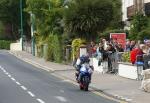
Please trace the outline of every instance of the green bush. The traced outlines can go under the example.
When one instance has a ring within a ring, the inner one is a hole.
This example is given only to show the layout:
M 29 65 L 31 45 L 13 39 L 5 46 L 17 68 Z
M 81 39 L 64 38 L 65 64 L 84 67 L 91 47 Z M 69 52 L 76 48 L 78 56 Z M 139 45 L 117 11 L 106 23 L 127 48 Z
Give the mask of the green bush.
M 148 20 L 147 16 L 145 16 L 142 14 L 138 12 L 138 14 L 137 12 L 135 16 L 134 16 L 132 21 L 131 22 L 131 27 L 129 33 L 130 31 L 129 39 L 134 40 L 139 38 L 136 37 L 139 37 L 139 32 L 142 32 L 144 30 L 148 27 Z
M 53 50 L 54 61 L 57 62 L 61 62 L 62 60 L 62 49 L 60 44 L 61 44 L 59 37 L 56 35 L 54 35 L 53 39 L 53 43 L 54 47 Z
M 0 49 L 4 49 L 9 50 L 10 49 L 10 45 L 12 42 L 13 41 L 0 40 Z
M 137 39 L 140 40 L 144 40 L 146 37 L 146 39 L 150 39 L 150 32 L 149 28 L 147 29 L 145 29 L 138 33 Z
M 78 39 L 74 39 L 72 42 L 72 56 L 73 60 L 78 56 L 79 52 L 80 46 L 83 44 L 84 40 L 81 40 L 79 37 Z
M 50 61 L 54 61 L 60 63 L 62 60 L 62 51 L 61 53 L 62 50 L 61 41 L 58 35 L 56 35 L 52 33 L 51 33 L 48 38 L 47 43 L 48 44 L 47 55 L 45 59 Z
M 122 56 L 123 63 L 124 62 L 130 62 L 130 52 L 125 52 Z

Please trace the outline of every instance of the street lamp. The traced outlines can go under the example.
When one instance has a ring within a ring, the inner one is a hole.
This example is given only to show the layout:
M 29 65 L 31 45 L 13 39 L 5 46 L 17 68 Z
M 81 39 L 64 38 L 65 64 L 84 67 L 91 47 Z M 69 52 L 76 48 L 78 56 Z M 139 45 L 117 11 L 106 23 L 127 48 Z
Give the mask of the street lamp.
M 23 50 L 23 8 L 22 3 L 23 5 L 22 0 L 20 0 L 20 24 L 21 22 L 20 27 L 21 39 L 21 50 Z

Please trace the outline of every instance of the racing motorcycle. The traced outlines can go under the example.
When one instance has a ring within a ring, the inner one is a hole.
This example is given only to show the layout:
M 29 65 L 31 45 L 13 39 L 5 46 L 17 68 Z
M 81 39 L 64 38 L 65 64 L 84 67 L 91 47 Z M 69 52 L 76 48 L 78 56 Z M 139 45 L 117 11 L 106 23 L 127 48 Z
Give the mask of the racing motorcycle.
M 91 81 L 92 69 L 88 66 L 85 64 L 83 64 L 79 72 L 80 73 L 76 73 L 76 78 L 79 84 L 80 90 L 88 91 L 89 85 Z

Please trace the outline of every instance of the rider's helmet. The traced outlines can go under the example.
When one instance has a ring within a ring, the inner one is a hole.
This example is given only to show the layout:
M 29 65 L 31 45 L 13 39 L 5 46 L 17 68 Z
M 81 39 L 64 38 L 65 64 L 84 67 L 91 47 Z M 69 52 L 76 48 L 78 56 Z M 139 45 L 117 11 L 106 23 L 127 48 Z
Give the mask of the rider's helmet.
M 90 62 L 89 56 L 87 55 L 82 55 L 80 58 L 81 64 L 88 63 Z

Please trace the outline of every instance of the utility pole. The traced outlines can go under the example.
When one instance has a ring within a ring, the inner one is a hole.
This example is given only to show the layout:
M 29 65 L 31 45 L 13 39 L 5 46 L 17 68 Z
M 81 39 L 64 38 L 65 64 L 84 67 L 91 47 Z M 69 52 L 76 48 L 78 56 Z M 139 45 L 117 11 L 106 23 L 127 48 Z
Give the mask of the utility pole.
M 35 56 L 35 39 L 34 35 L 35 27 L 34 26 L 35 16 L 31 11 L 30 15 L 31 19 L 31 33 L 32 45 L 32 55 Z
M 22 4 L 23 4 L 22 0 L 20 0 L 20 28 L 21 40 L 21 46 L 23 52 L 23 8 Z

